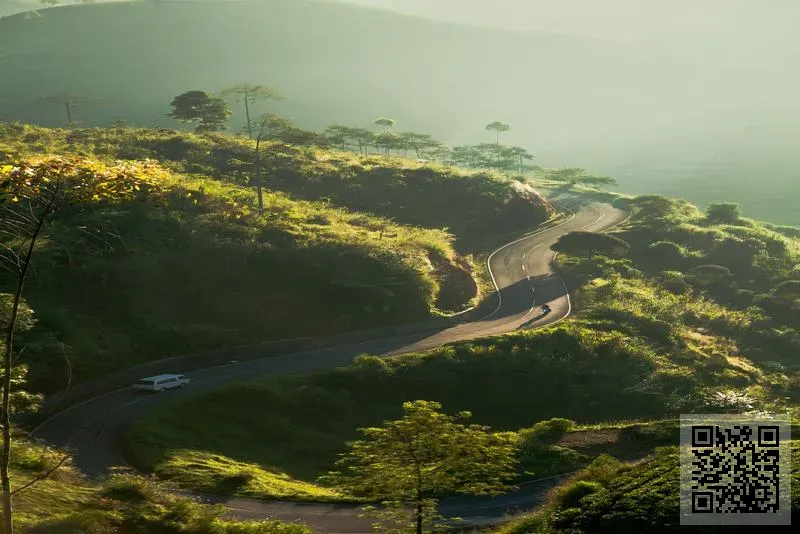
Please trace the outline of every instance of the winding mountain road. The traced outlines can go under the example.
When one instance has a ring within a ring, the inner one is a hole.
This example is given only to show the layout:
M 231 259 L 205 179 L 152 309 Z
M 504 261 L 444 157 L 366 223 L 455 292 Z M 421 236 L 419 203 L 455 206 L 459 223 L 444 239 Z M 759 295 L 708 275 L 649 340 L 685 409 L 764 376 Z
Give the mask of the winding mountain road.
M 231 364 L 187 373 L 193 381 L 189 388 L 150 395 L 127 389 L 115 391 L 86 401 L 54 415 L 34 430 L 34 435 L 58 447 L 73 450 L 75 465 L 90 476 L 104 475 L 112 466 L 127 465 L 121 451 L 120 438 L 129 423 L 152 409 L 173 399 L 211 390 L 230 383 L 270 374 L 300 374 L 349 364 L 358 354 L 366 353 L 387 356 L 426 350 L 446 343 L 506 333 L 522 328 L 537 328 L 555 323 L 570 315 L 571 303 L 564 283 L 552 270 L 553 253 L 549 247 L 562 235 L 574 230 L 604 231 L 625 219 L 623 212 L 607 204 L 589 203 L 575 207 L 574 215 L 563 223 L 509 243 L 489 256 L 489 267 L 500 297 L 483 318 L 432 332 L 330 347 Z M 346 533 L 371 532 L 369 520 L 358 518 L 359 509 L 353 505 L 283 502 L 201 495 L 199 499 L 225 504 L 233 516 L 245 519 L 273 518 L 288 521 L 299 520 L 320 531 Z M 497 497 L 454 497 L 442 500 L 440 510 L 446 516 L 463 518 L 468 525 L 497 523 L 510 513 L 535 506 L 547 490 L 558 482 L 558 477 L 524 484 L 516 491 Z M 544 317 L 537 308 L 546 302 L 553 310 Z

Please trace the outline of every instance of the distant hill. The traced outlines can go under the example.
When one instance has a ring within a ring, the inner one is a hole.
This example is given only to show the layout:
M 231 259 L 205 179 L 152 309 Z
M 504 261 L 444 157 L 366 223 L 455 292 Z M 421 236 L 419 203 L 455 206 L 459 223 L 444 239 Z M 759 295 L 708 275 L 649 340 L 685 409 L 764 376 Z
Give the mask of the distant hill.
M 452 144 L 492 140 L 482 126 L 495 119 L 512 123 L 507 142 L 532 148 L 543 166 L 587 166 L 600 173 L 622 175 L 621 188 L 636 192 L 664 190 L 680 179 L 702 184 L 706 167 L 713 165 L 747 179 L 757 175 L 774 186 L 760 197 L 769 210 L 744 212 L 788 224 L 800 219 L 797 199 L 782 193 L 793 185 L 792 179 L 771 178 L 774 162 L 794 162 L 792 149 L 779 143 L 797 136 L 800 113 L 790 64 L 778 74 L 763 75 L 752 57 L 744 67 L 738 58 L 692 57 L 663 47 L 580 37 L 508 32 L 430 20 L 331 1 L 291 0 L 255 0 L 231 2 L 139 2 L 60 7 L 40 11 L 41 17 L 12 16 L 0 19 L 0 118 L 60 126 L 64 121 L 58 106 L 37 102 L 38 97 L 69 91 L 104 102 L 76 109 L 76 117 L 87 125 L 104 125 L 121 118 L 143 126 L 175 126 L 165 115 L 172 96 L 187 89 L 220 90 L 242 80 L 275 85 L 288 99 L 257 108 L 284 114 L 306 128 L 319 129 L 336 122 L 366 126 L 377 116 L 395 117 L 398 129 L 424 131 Z M 711 187 L 718 200 L 751 201 L 753 192 L 730 194 L 715 179 Z M 745 156 L 754 142 L 770 141 L 766 166 Z M 781 116 L 783 126 L 773 127 L 765 140 L 745 127 L 773 124 Z M 735 162 L 714 154 L 736 152 Z M 703 201 L 681 187 L 680 195 Z
M 43 7 L 41 3 L 30 0 L 4 0 L 0 2 L 0 17 L 2 17 Z

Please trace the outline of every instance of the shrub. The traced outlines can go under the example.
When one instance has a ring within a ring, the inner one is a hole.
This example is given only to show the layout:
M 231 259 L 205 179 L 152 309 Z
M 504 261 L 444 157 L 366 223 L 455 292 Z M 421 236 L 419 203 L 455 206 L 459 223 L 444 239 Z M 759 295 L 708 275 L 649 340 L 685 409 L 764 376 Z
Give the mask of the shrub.
M 706 217 L 709 222 L 721 224 L 735 224 L 740 222 L 741 216 L 738 204 L 730 203 L 715 203 L 709 205 L 706 211 Z
M 648 254 L 651 261 L 655 261 L 662 266 L 680 266 L 685 258 L 685 249 L 672 241 L 659 241 L 651 244 L 648 248 Z
M 566 508 L 576 507 L 580 505 L 580 500 L 587 496 L 603 490 L 603 486 L 599 482 L 579 480 L 568 487 L 559 494 L 557 503 Z

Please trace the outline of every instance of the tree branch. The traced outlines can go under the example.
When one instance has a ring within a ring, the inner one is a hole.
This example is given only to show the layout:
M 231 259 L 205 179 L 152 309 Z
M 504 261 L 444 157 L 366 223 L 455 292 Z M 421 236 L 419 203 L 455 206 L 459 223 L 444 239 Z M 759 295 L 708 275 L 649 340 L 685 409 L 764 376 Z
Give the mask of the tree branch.
M 45 473 L 39 475 L 24 485 L 16 489 L 11 491 L 11 496 L 26 489 L 30 487 L 36 483 L 47 478 L 59 468 L 63 465 L 64 462 L 71 458 L 72 454 L 67 454 L 53 467 Z

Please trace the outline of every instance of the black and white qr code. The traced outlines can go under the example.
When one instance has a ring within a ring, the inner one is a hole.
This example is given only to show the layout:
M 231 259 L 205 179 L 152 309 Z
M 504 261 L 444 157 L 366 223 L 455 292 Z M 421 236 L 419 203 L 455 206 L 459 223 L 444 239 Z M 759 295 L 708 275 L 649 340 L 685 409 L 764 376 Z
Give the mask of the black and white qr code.
M 705 516 L 712 519 L 687 524 L 733 524 L 730 520 L 714 521 L 713 517 L 728 517 L 732 514 L 747 514 L 749 524 L 786 524 L 772 520 L 790 516 L 788 486 L 790 464 L 788 446 L 789 436 L 781 421 L 744 421 L 742 416 L 703 416 L 718 419 L 693 420 L 684 428 L 682 417 L 681 486 L 681 498 L 682 516 L 687 515 L 697 519 Z

